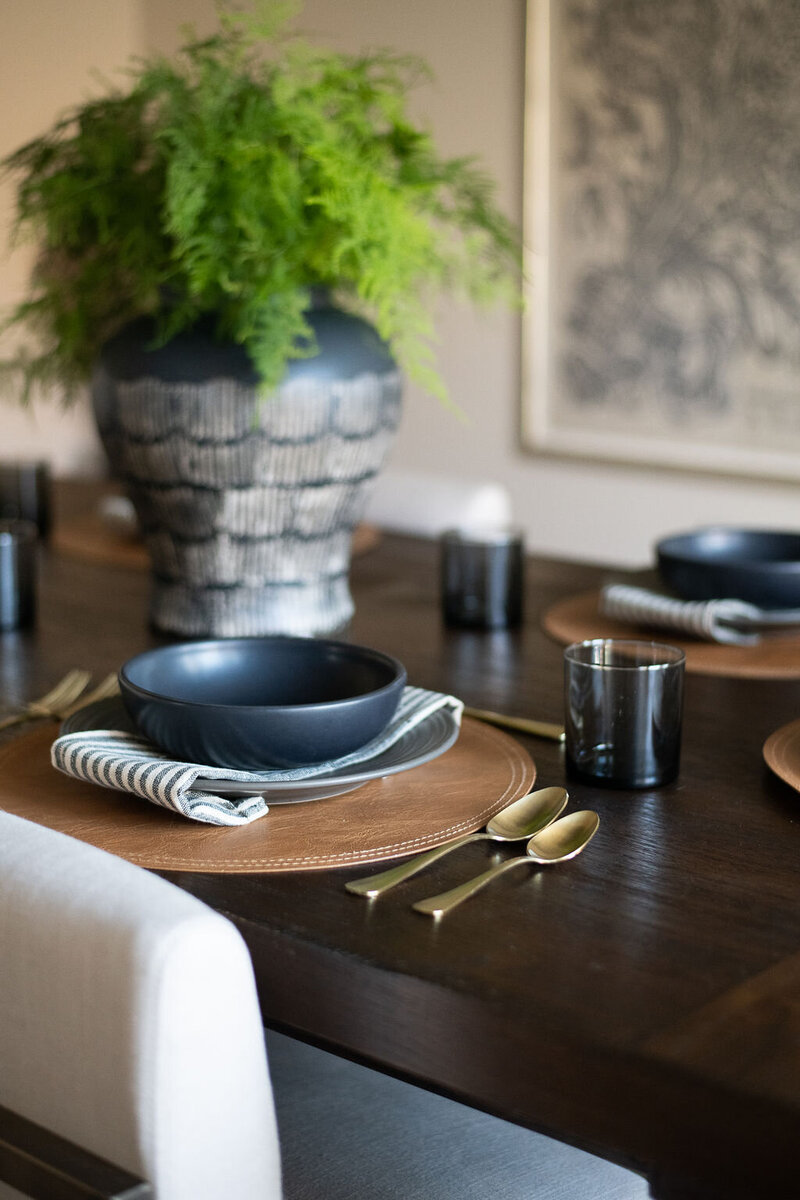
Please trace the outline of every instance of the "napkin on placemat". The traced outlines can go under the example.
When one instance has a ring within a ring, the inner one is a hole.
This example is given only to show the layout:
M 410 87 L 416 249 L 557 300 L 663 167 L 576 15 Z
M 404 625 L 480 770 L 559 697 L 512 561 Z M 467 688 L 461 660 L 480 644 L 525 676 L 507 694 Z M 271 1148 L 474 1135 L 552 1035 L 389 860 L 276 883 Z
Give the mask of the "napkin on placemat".
M 255 792 L 264 785 L 311 778 L 367 761 L 386 750 L 412 729 L 441 708 L 448 707 L 459 721 L 464 704 L 454 697 L 413 687 L 405 687 L 395 717 L 381 734 L 359 750 L 335 760 L 296 768 L 249 772 L 176 761 L 143 738 L 125 731 L 101 729 L 62 734 L 51 746 L 51 761 L 55 768 L 80 780 L 130 793 L 202 823 L 227 826 L 247 824 L 266 814 L 269 808 L 262 795 L 226 797 L 192 790 L 196 778 L 253 783 Z
M 800 610 L 765 610 L 746 602 L 733 599 L 715 599 L 703 601 L 684 601 L 635 586 L 617 584 L 604 587 L 600 592 L 599 613 L 621 621 L 684 632 L 698 638 L 727 644 L 756 645 L 761 639 L 760 631 L 787 629 L 800 625 Z

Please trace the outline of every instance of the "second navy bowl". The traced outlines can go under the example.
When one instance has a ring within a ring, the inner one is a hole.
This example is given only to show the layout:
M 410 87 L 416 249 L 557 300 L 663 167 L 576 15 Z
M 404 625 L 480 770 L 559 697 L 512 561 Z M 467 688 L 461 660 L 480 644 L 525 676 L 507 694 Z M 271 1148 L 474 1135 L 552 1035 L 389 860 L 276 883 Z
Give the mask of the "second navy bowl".
M 800 533 L 729 527 L 709 527 L 662 539 L 656 546 L 659 571 L 663 579 L 681 597 L 692 600 L 735 598 L 768 609 L 800 607 Z
M 143 735 L 179 760 L 243 770 L 288 768 L 328 761 L 353 752 L 380 734 L 392 719 L 406 681 L 406 670 L 396 659 L 370 648 L 336 641 L 286 637 L 264 637 L 183 642 L 147 651 L 125 662 L 119 676 L 121 695 L 131 717 Z

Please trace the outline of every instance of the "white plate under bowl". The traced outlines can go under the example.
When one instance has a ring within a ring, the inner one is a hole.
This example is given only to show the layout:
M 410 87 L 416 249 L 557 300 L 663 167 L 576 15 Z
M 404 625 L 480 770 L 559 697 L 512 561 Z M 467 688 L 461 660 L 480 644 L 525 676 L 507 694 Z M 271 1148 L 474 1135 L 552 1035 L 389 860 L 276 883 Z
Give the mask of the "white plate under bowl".
M 348 792 L 371 780 L 412 769 L 440 756 L 454 744 L 459 734 L 459 724 L 450 709 L 443 708 L 436 711 L 403 736 L 392 746 L 377 755 L 358 764 L 303 779 L 274 782 L 255 783 L 233 779 L 197 777 L 193 785 L 195 791 L 228 796 L 248 796 L 261 795 L 271 804 L 287 804 L 328 798 Z M 88 704 L 69 717 L 61 724 L 61 733 L 86 732 L 101 729 L 110 729 L 139 734 L 118 696 Z

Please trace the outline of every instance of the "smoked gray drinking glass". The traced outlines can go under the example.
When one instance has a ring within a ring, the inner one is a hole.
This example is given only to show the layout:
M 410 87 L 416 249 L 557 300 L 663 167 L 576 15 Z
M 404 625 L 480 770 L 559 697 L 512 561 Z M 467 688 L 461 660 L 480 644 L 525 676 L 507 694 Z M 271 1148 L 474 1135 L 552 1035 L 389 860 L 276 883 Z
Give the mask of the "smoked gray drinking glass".
M 465 628 L 499 629 L 515 627 L 521 623 L 523 604 L 524 567 L 523 537 L 517 529 L 499 529 L 447 530 L 441 537 L 441 584 L 442 614 L 446 625 Z
M 31 625 L 35 619 L 36 599 L 36 578 L 38 535 L 37 527 L 33 522 L 18 520 L 0 520 L 0 631 L 6 632 Z
M 569 645 L 564 652 L 565 720 L 567 765 L 572 774 L 589 781 L 625 788 L 658 787 L 671 781 L 678 773 L 680 753 L 685 655 L 681 649 L 662 643 L 621 639 L 597 639 Z
M 42 460 L 0 460 L 0 520 L 22 520 L 31 521 L 37 526 L 40 538 L 45 539 L 49 536 L 52 520 L 52 484 L 49 464 Z

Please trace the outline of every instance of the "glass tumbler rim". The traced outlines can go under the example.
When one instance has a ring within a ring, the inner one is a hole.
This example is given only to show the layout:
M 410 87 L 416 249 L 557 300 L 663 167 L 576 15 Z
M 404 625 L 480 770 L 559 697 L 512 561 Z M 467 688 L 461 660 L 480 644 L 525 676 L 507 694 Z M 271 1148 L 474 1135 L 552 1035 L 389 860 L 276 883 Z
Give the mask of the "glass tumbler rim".
M 523 542 L 524 536 L 521 527 L 509 524 L 475 524 L 455 525 L 442 531 L 440 537 L 441 544 L 460 545 L 472 547 L 486 547 L 515 546 Z
M 586 668 L 607 671 L 661 671 L 682 666 L 685 662 L 686 656 L 682 649 L 669 643 L 649 639 L 605 637 L 606 638 L 589 638 L 574 642 L 566 646 L 563 653 L 565 662 Z M 631 651 L 635 648 L 647 648 L 653 657 L 651 661 L 604 661 L 583 657 L 579 652 L 583 650 L 596 649 L 601 647 Z

